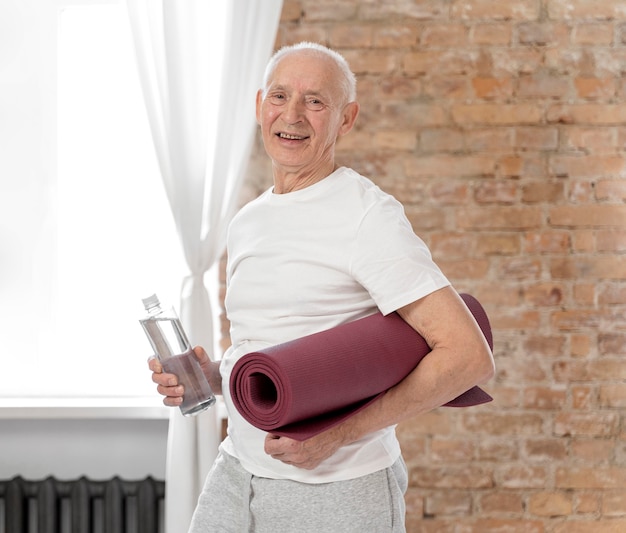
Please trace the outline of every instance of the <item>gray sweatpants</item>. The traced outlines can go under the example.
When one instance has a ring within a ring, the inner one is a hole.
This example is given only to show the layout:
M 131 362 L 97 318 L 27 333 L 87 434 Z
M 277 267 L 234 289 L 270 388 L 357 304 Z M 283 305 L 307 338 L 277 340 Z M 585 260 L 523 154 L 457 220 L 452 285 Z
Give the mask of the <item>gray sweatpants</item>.
M 253 476 L 243 469 L 237 460 L 221 450 L 207 478 L 191 523 L 189 533 L 405 533 L 405 512 L 404 493 L 407 487 L 407 470 L 402 458 L 389 468 L 352 480 L 321 484 L 308 484 L 285 480 L 275 480 Z

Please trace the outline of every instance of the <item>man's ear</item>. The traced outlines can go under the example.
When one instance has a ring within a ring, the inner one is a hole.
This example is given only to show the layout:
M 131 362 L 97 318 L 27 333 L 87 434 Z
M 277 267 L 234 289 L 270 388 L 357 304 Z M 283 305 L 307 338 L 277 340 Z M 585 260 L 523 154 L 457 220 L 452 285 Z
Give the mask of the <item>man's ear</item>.
M 257 90 L 256 99 L 256 119 L 258 124 L 260 124 L 261 105 L 263 100 L 263 93 L 262 89 Z
M 343 114 L 343 121 L 340 127 L 339 132 L 339 136 L 347 134 L 353 127 L 357 119 L 360 107 L 358 102 L 349 102 L 344 108 L 342 112 Z

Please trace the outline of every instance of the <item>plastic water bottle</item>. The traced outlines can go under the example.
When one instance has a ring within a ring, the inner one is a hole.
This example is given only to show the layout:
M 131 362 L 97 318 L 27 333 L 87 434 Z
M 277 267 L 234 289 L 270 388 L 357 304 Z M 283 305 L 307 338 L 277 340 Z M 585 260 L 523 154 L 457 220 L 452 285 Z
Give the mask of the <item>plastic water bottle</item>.
M 149 297 L 142 299 L 147 315 L 140 322 L 148 338 L 156 356 L 162 365 L 164 372 L 176 375 L 180 384 L 184 386 L 183 402 L 180 406 L 181 413 L 186 416 L 197 414 L 214 404 L 216 400 L 212 390 L 196 358 L 178 317 L 173 308 L 162 309 L 158 297 L 154 294 Z

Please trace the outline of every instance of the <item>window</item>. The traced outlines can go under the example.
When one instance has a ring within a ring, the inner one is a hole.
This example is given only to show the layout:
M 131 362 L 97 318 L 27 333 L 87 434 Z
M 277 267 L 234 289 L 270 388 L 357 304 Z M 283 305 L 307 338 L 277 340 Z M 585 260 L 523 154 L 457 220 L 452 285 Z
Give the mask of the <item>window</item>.
M 161 299 L 177 306 L 181 279 L 187 272 L 159 172 L 139 83 L 125 5 L 119 3 L 91 4 L 63 7 L 59 12 L 57 94 L 57 167 L 56 186 L 50 184 L 50 216 L 44 221 L 49 229 L 39 234 L 39 242 L 32 245 L 40 250 L 35 266 L 26 274 L 16 267 L 11 272 L 21 284 L 31 283 L 27 291 L 5 289 L 2 295 L 11 297 L 0 306 L 0 317 L 12 310 L 24 314 L 13 322 L 21 326 L 5 333 L 4 348 L 10 349 L 9 375 L 16 377 L 4 382 L 2 396 L 156 396 L 146 363 L 151 349 L 137 320 L 144 314 L 140 299 L 156 291 Z M 39 310 L 24 309 L 29 298 Z

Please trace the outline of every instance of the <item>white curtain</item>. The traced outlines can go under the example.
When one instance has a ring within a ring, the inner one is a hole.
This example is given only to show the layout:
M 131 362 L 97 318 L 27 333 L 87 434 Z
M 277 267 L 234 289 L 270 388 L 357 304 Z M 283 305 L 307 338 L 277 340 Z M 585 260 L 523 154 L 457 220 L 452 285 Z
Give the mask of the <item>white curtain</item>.
M 182 281 L 180 308 L 181 319 L 192 343 L 213 349 L 213 308 L 205 283 L 206 275 L 219 260 L 224 250 L 226 227 L 237 206 L 237 196 L 253 142 L 255 129 L 255 92 L 260 87 L 263 70 L 272 51 L 282 8 L 282 0 L 229 0 L 225 4 L 223 21 L 219 19 L 217 3 L 205 0 L 127 0 L 128 9 L 139 73 L 162 177 L 190 273 Z M 166 533 L 185 533 L 205 477 L 215 457 L 220 438 L 216 408 L 194 417 L 186 418 L 173 408 L 170 419 L 166 468 Z M 211 37 L 217 29 L 226 30 L 222 57 L 215 57 Z M 216 112 L 212 111 L 210 91 L 217 83 L 221 89 Z

